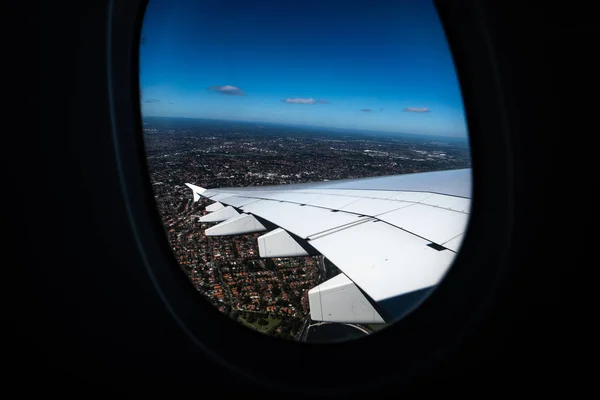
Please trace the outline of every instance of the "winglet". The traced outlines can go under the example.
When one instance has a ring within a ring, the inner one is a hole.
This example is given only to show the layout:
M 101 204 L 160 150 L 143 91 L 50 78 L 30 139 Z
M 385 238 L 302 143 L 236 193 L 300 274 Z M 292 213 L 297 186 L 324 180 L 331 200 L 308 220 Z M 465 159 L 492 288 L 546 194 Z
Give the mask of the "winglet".
M 189 187 L 193 192 L 193 201 L 196 202 L 199 200 L 201 194 L 203 194 L 207 189 L 188 183 L 185 183 L 185 185 Z

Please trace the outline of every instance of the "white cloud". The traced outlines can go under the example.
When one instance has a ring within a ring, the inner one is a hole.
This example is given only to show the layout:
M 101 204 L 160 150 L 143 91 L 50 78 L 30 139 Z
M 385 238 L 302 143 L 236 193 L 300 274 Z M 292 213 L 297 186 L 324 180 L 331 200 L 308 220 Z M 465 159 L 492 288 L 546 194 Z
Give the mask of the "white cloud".
M 408 112 L 429 112 L 429 109 L 425 107 L 421 108 L 412 107 L 408 107 L 403 111 Z
M 246 94 L 238 87 L 230 85 L 223 85 L 221 86 L 211 86 L 207 89 L 212 90 L 218 92 L 222 94 L 242 96 Z
M 288 98 L 281 101 L 291 104 L 314 104 L 318 102 L 315 99 L 311 98 Z

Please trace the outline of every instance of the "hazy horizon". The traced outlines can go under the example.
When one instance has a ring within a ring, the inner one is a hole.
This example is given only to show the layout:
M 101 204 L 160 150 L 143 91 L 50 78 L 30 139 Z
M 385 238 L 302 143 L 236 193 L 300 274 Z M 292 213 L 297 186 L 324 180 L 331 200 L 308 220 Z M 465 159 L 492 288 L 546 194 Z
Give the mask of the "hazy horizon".
M 388 137 L 396 135 L 401 136 L 411 136 L 427 138 L 434 138 L 458 140 L 463 140 L 468 141 L 468 136 L 462 137 L 441 135 L 439 134 L 422 134 L 407 132 L 403 132 L 383 131 L 371 129 L 345 128 L 341 128 L 324 126 L 320 126 L 282 122 L 249 121 L 245 120 L 213 118 L 195 117 L 179 117 L 171 116 L 149 115 L 142 115 L 142 119 L 153 118 L 176 119 L 196 120 L 205 121 L 240 123 L 254 124 L 261 125 L 261 124 L 282 126 L 296 128 L 324 129 L 326 130 L 331 129 L 344 131 L 348 131 L 354 133 L 381 133 Z

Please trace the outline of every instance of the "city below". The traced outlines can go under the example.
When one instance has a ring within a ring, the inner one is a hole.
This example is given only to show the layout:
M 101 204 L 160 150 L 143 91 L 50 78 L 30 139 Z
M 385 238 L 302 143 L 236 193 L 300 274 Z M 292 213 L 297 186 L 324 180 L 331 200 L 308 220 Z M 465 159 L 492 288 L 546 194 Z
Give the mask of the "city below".
M 205 207 L 212 202 L 202 199 L 195 203 L 186 182 L 207 188 L 261 186 L 325 181 L 466 168 L 471 168 L 469 145 L 464 139 L 378 132 L 211 120 L 154 117 L 144 117 L 143 122 L 144 139 L 151 181 L 157 206 L 172 249 L 179 264 L 197 290 L 220 311 L 247 327 L 275 337 L 300 341 L 328 341 L 349 339 L 370 333 L 383 326 L 352 324 L 332 324 L 311 321 L 308 306 L 308 290 L 338 273 L 337 268 L 321 256 L 311 257 L 260 259 L 258 253 L 256 234 L 231 237 L 209 237 L 204 234 L 205 229 L 217 223 L 200 223 L 199 218 L 206 213 Z

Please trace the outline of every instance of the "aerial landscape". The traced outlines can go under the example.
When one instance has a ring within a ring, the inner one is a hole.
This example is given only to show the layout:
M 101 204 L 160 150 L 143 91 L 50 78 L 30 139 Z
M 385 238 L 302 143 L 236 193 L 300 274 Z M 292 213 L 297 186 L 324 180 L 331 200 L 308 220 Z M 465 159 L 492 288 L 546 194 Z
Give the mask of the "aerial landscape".
M 335 266 L 328 264 L 326 277 L 319 267 L 319 257 L 259 259 L 256 238 L 259 234 L 225 237 L 208 237 L 203 233 L 211 224 L 197 221 L 211 202 L 203 199 L 195 203 L 185 183 L 192 182 L 207 188 L 274 185 L 381 176 L 409 173 L 468 168 L 471 164 L 468 142 L 463 139 L 321 129 L 214 120 L 148 117 L 144 121 L 144 138 L 151 181 L 157 205 L 172 248 L 181 267 L 198 291 L 223 313 L 245 325 L 276 337 L 300 340 L 308 325 L 308 290 L 335 274 Z M 364 326 L 365 330 L 372 331 L 377 326 Z
M 446 38 L 432 1 L 371 2 L 367 11 L 362 4 L 306 0 L 302 2 L 244 1 L 201 2 L 181 0 L 173 2 L 150 1 L 145 12 L 140 44 L 139 90 L 144 144 L 154 199 L 175 257 L 197 292 L 224 314 L 253 330 L 278 338 L 309 342 L 359 337 L 373 332 L 396 320 L 382 317 L 387 311 L 376 311 L 372 295 L 382 287 L 391 295 L 394 281 L 386 282 L 386 274 L 412 273 L 419 261 L 424 265 L 414 286 L 404 276 L 393 275 L 406 286 L 404 293 L 416 292 L 437 282 L 455 249 L 441 245 L 461 238 L 468 200 L 436 194 L 438 203 L 422 204 L 411 210 L 428 210 L 424 218 L 434 222 L 446 218 L 455 221 L 443 228 L 448 236 L 437 242 L 388 221 L 376 226 L 395 227 L 391 235 L 408 235 L 403 243 L 418 243 L 434 262 L 422 257 L 397 259 L 378 270 L 379 287 L 364 277 L 371 294 L 347 276 L 348 272 L 321 253 L 290 257 L 261 257 L 257 240 L 261 232 L 219 236 L 206 233 L 220 222 L 207 222 L 208 206 L 216 203 L 198 193 L 207 189 L 250 188 L 392 176 L 434 171 L 466 170 L 471 168 L 469 141 L 460 88 Z M 312 318 L 310 289 L 344 278 L 344 293 L 354 293 L 351 300 L 330 300 L 334 304 L 372 315 L 374 323 L 335 323 Z M 367 216 L 378 222 L 366 209 L 352 215 L 352 224 Z M 388 262 L 375 253 L 368 263 Z M 350 218 L 340 209 L 331 209 L 338 218 Z M 227 211 L 255 218 L 239 208 Z M 424 273 L 432 266 L 439 269 L 433 274 Z M 360 264 L 353 276 L 361 279 Z M 394 203 L 399 207 L 417 203 Z M 297 235 L 291 228 L 283 233 Z M 428 235 L 441 236 L 430 229 Z

